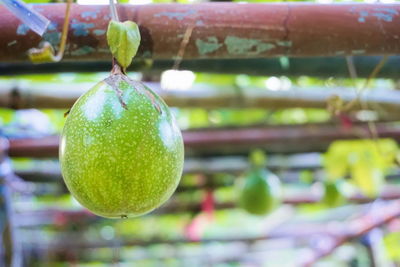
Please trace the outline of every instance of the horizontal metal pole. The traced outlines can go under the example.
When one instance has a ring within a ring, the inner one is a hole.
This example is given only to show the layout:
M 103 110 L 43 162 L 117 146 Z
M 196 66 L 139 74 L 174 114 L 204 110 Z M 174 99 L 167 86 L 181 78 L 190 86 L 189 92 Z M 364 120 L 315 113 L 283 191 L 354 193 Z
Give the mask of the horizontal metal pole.
M 188 43 L 184 49 L 184 59 L 217 58 L 258 58 L 276 56 L 327 56 L 399 54 L 400 50 L 399 36 L 400 4 L 321 4 L 297 3 L 262 4 L 212 3 L 194 4 L 119 5 L 119 19 L 136 21 L 140 27 L 142 39 L 138 58 L 175 59 L 181 49 L 184 36 L 191 32 Z M 74 4 L 64 60 L 80 61 L 85 60 L 110 60 L 110 55 L 106 40 L 106 30 L 110 18 L 108 5 L 81 5 Z M 34 9 L 48 17 L 52 22 L 48 30 L 42 38 L 31 31 L 14 16 L 1 5 L 0 10 L 0 27 L 2 31 L 0 39 L 0 61 L 14 62 L 27 60 L 26 52 L 33 47 L 37 47 L 43 39 L 56 46 L 60 43 L 60 31 L 63 24 L 65 4 L 48 4 L 46 5 L 35 5 Z
M 213 179 L 213 174 L 220 173 L 228 173 L 236 175 L 244 172 L 250 167 L 248 158 L 245 156 L 225 156 L 221 157 L 194 158 L 190 157 L 186 158 L 184 166 L 183 173 L 188 174 L 204 174 L 211 182 Z M 298 172 L 305 169 L 310 170 L 322 169 L 322 155 L 318 153 L 301 153 L 303 154 L 283 155 L 268 155 L 267 168 L 272 171 L 276 171 L 280 173 L 285 170 L 290 171 L 285 173 L 285 175 L 280 175 L 285 182 L 289 182 L 298 179 Z M 15 167 L 14 170 L 17 175 L 26 181 L 39 182 L 58 182 L 62 180 L 60 166 L 58 161 L 48 161 L 42 162 L 39 160 L 35 160 L 30 164 L 21 168 Z M 394 174 L 395 178 L 399 176 L 398 174 Z
M 247 154 L 252 149 L 259 148 L 264 149 L 270 153 L 292 153 L 325 151 L 332 141 L 344 139 L 371 138 L 367 124 L 356 125 L 349 129 L 334 125 L 324 124 L 310 124 L 306 125 L 237 128 L 229 129 L 204 129 L 183 131 L 183 137 L 185 145 L 185 152 L 187 156 L 204 156 L 228 154 Z M 11 139 L 9 152 L 11 157 L 58 157 L 59 136 L 51 136 L 37 139 Z M 400 141 L 400 128 L 397 124 L 383 123 L 376 124 L 378 137 L 387 138 L 393 138 Z
M 218 108 L 260 108 L 269 110 L 291 108 L 318 108 L 325 109 L 330 98 L 338 95 L 343 101 L 348 102 L 358 99 L 354 88 L 333 88 L 315 87 L 305 88 L 293 87 L 289 90 L 279 91 L 273 91 L 262 88 L 227 86 L 221 87 L 204 84 L 196 84 L 186 90 L 182 90 L 171 88 L 171 90 L 164 90 L 159 83 L 145 83 L 156 92 L 171 106 L 177 107 L 214 109 Z M 16 80 L 0 83 L 0 107 L 19 109 L 39 108 L 37 109 L 60 108 L 69 109 L 79 97 L 94 85 L 90 83 L 68 83 L 61 85 L 57 83 L 20 83 Z M 359 99 L 368 106 L 360 105 L 357 101 L 351 110 L 363 110 L 367 107 L 391 114 L 400 113 L 400 91 L 380 89 L 363 92 Z
M 263 76 L 302 76 L 304 75 L 324 78 L 335 77 L 350 78 L 349 71 L 346 62 L 345 57 L 314 57 L 310 58 L 289 58 L 285 59 L 279 58 L 212 59 L 184 60 L 180 63 L 180 69 L 189 70 L 196 72 L 216 73 L 233 74 L 243 74 Z M 78 72 L 95 72 L 110 71 L 111 65 L 111 61 L 64 61 L 56 63 L 34 64 L 28 62 L 10 63 L 0 63 L 0 75 L 38 74 L 43 73 Z M 141 71 L 144 73 L 156 74 L 172 68 L 174 64 L 174 60 L 155 60 L 151 62 L 140 60 L 134 60 L 128 70 L 133 71 Z M 376 56 L 354 56 L 353 61 L 358 77 L 368 77 L 376 65 L 378 64 L 382 57 Z M 390 56 L 376 77 L 391 78 L 398 78 L 399 74 L 398 65 L 400 60 L 400 56 Z
M 53 225 L 57 216 L 63 216 L 69 220 L 67 221 L 72 221 L 79 220 L 79 222 L 83 223 L 88 220 L 90 221 L 101 220 L 103 219 L 97 216 L 85 209 L 73 210 L 69 210 L 56 207 L 50 207 L 45 210 L 21 210 L 17 213 L 19 220 L 18 226 L 29 227 L 47 224 Z M 151 213 L 151 215 L 156 215 L 176 213 L 195 212 L 201 212 L 201 203 L 189 202 L 191 203 L 184 203 L 171 199 L 167 204 Z M 294 195 L 284 197 L 283 204 L 296 205 L 318 203 L 321 201 L 321 197 L 311 194 L 307 191 Z M 379 197 L 380 200 L 397 200 L 400 196 L 400 192 L 399 188 L 385 190 Z M 359 195 L 352 195 L 346 200 L 353 203 L 367 203 L 373 201 L 374 199 Z M 219 210 L 226 209 L 232 209 L 237 208 L 237 203 L 230 201 L 228 202 L 220 202 L 215 204 L 215 209 Z M 30 217 L 31 221 L 23 219 Z

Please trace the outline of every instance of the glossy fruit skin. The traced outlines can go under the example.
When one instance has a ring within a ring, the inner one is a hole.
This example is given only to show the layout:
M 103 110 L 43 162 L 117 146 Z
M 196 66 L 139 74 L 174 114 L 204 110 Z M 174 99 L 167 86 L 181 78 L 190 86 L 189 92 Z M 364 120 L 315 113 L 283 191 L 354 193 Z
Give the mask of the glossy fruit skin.
M 255 215 L 265 215 L 274 210 L 281 202 L 281 184 L 279 178 L 274 174 L 270 172 L 263 168 L 254 168 L 245 175 L 244 185 L 242 185 L 239 197 L 239 206 L 245 210 L 249 213 Z
M 183 142 L 181 134 L 168 107 L 161 98 L 141 83 L 130 80 L 123 74 L 112 75 L 99 83 L 78 99 L 70 111 L 63 130 L 59 154 L 61 168 L 65 183 L 72 194 L 81 204 L 97 215 L 110 218 L 124 218 L 138 216 L 149 212 L 163 204 L 174 192 L 181 178 L 184 154 Z

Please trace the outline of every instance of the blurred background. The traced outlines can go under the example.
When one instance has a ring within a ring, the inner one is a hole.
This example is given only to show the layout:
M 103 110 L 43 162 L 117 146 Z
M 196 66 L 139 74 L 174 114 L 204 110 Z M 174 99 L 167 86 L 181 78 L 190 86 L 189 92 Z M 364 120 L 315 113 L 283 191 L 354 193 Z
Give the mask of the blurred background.
M 316 45 L 328 50 L 304 55 L 300 52 L 257 55 L 264 48 L 256 42 L 240 43 L 249 54 L 203 56 L 219 48 L 218 39 L 207 39 L 196 57 L 190 50 L 195 41 L 182 39 L 184 44 L 166 56 L 147 57 L 143 49 L 128 72 L 128 76 L 145 83 L 162 97 L 170 107 L 183 134 L 185 145 L 185 163 L 183 176 L 176 192 L 168 202 L 150 214 L 136 218 L 112 220 L 95 216 L 80 205 L 69 193 L 62 179 L 58 159 L 58 142 L 65 120 L 65 114 L 79 96 L 109 75 L 110 55 L 98 58 L 80 50 L 66 50 L 66 61 L 36 65 L 30 63 L 18 42 L 35 34 L 24 31 L 19 24 L 8 26 L 2 14 L 0 20 L 7 36 L 9 27 L 23 30 L 12 37 L 19 41 L 0 37 L 0 229 L 1 233 L 0 266 L 325 266 L 400 266 L 400 175 L 398 142 L 400 138 L 400 107 L 399 58 L 400 43 L 390 39 L 384 40 L 389 50 L 379 53 L 379 44 L 357 37 L 363 31 L 340 35 L 345 23 L 338 22 L 337 38 L 345 40 L 347 47 Z M 354 2 L 335 1 L 356 8 L 359 25 L 369 20 L 371 29 L 396 34 L 389 22 L 394 21 L 399 29 L 400 7 L 395 5 L 388 7 L 383 4 L 396 1 L 376 1 L 368 12 Z M 43 37 L 57 47 L 60 41 L 60 23 Z M 89 39 L 102 33 L 71 25 L 73 29 L 90 31 L 89 35 L 80 36 L 80 48 Z M 108 1 L 77 0 L 78 5 L 107 4 Z M 160 1 L 136 0 L 132 4 L 152 4 Z M 330 4 L 334 1 L 321 0 L 310 5 Z M 184 5 L 200 1 L 177 0 Z M 188 43 L 190 57 L 185 59 L 185 48 Z M 169 16 L 176 18 L 183 14 L 176 12 Z M 48 3 L 53 1 L 33 1 L 27 3 Z M 369 19 L 367 13 L 379 14 Z M 86 56 L 82 61 L 73 57 Z M 242 17 L 235 17 L 240 25 Z M 185 20 L 175 19 L 177 24 Z

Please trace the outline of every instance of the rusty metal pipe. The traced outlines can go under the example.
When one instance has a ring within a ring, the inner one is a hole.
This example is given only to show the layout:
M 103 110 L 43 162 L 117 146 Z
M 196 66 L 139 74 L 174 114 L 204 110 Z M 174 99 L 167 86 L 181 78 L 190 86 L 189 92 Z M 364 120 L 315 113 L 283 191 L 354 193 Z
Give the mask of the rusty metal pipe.
M 275 56 L 328 56 L 400 54 L 400 4 L 319 4 L 295 3 L 261 4 L 211 3 L 185 5 L 181 4 L 128 5 L 118 6 L 121 20 L 134 20 L 140 25 L 142 40 L 138 58 L 169 59 L 177 56 L 183 37 L 188 28 L 194 27 L 188 43 L 183 54 L 185 59 L 215 58 L 259 58 Z M 110 19 L 108 6 L 75 4 L 72 8 L 72 17 L 65 60 L 79 61 L 84 60 L 110 60 L 110 55 L 106 40 L 106 29 Z M 8 11 L 4 7 L 0 7 L 0 27 L 2 31 L 0 39 L 0 61 L 14 62 L 27 60 L 26 50 L 38 46 L 42 39 L 30 30 Z M 35 9 L 49 18 L 53 22 L 42 38 L 57 47 L 60 40 L 60 32 L 64 16 L 65 4 L 48 4 L 46 5 L 35 5 Z

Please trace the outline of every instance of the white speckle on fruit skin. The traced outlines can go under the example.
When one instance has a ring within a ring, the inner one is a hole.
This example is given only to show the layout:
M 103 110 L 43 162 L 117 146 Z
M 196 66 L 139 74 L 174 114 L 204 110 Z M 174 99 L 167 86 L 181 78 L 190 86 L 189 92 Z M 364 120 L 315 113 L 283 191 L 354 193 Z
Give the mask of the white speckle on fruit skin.
M 122 92 L 122 100 L 127 104 L 127 109 L 123 108 L 113 88 L 104 82 L 100 82 L 79 99 L 71 110 L 63 130 L 62 139 L 65 144 L 63 149 L 60 148 L 60 159 L 63 176 L 68 188 L 78 201 L 96 214 L 108 217 L 120 218 L 122 214 L 131 217 L 146 213 L 161 205 L 169 198 L 176 188 L 181 176 L 183 164 L 183 143 L 181 135 L 165 103 L 157 96 L 151 100 L 143 90 L 148 90 L 142 85 L 135 88 L 129 83 L 122 81 L 119 87 Z M 162 112 L 155 109 L 152 101 L 156 101 Z

